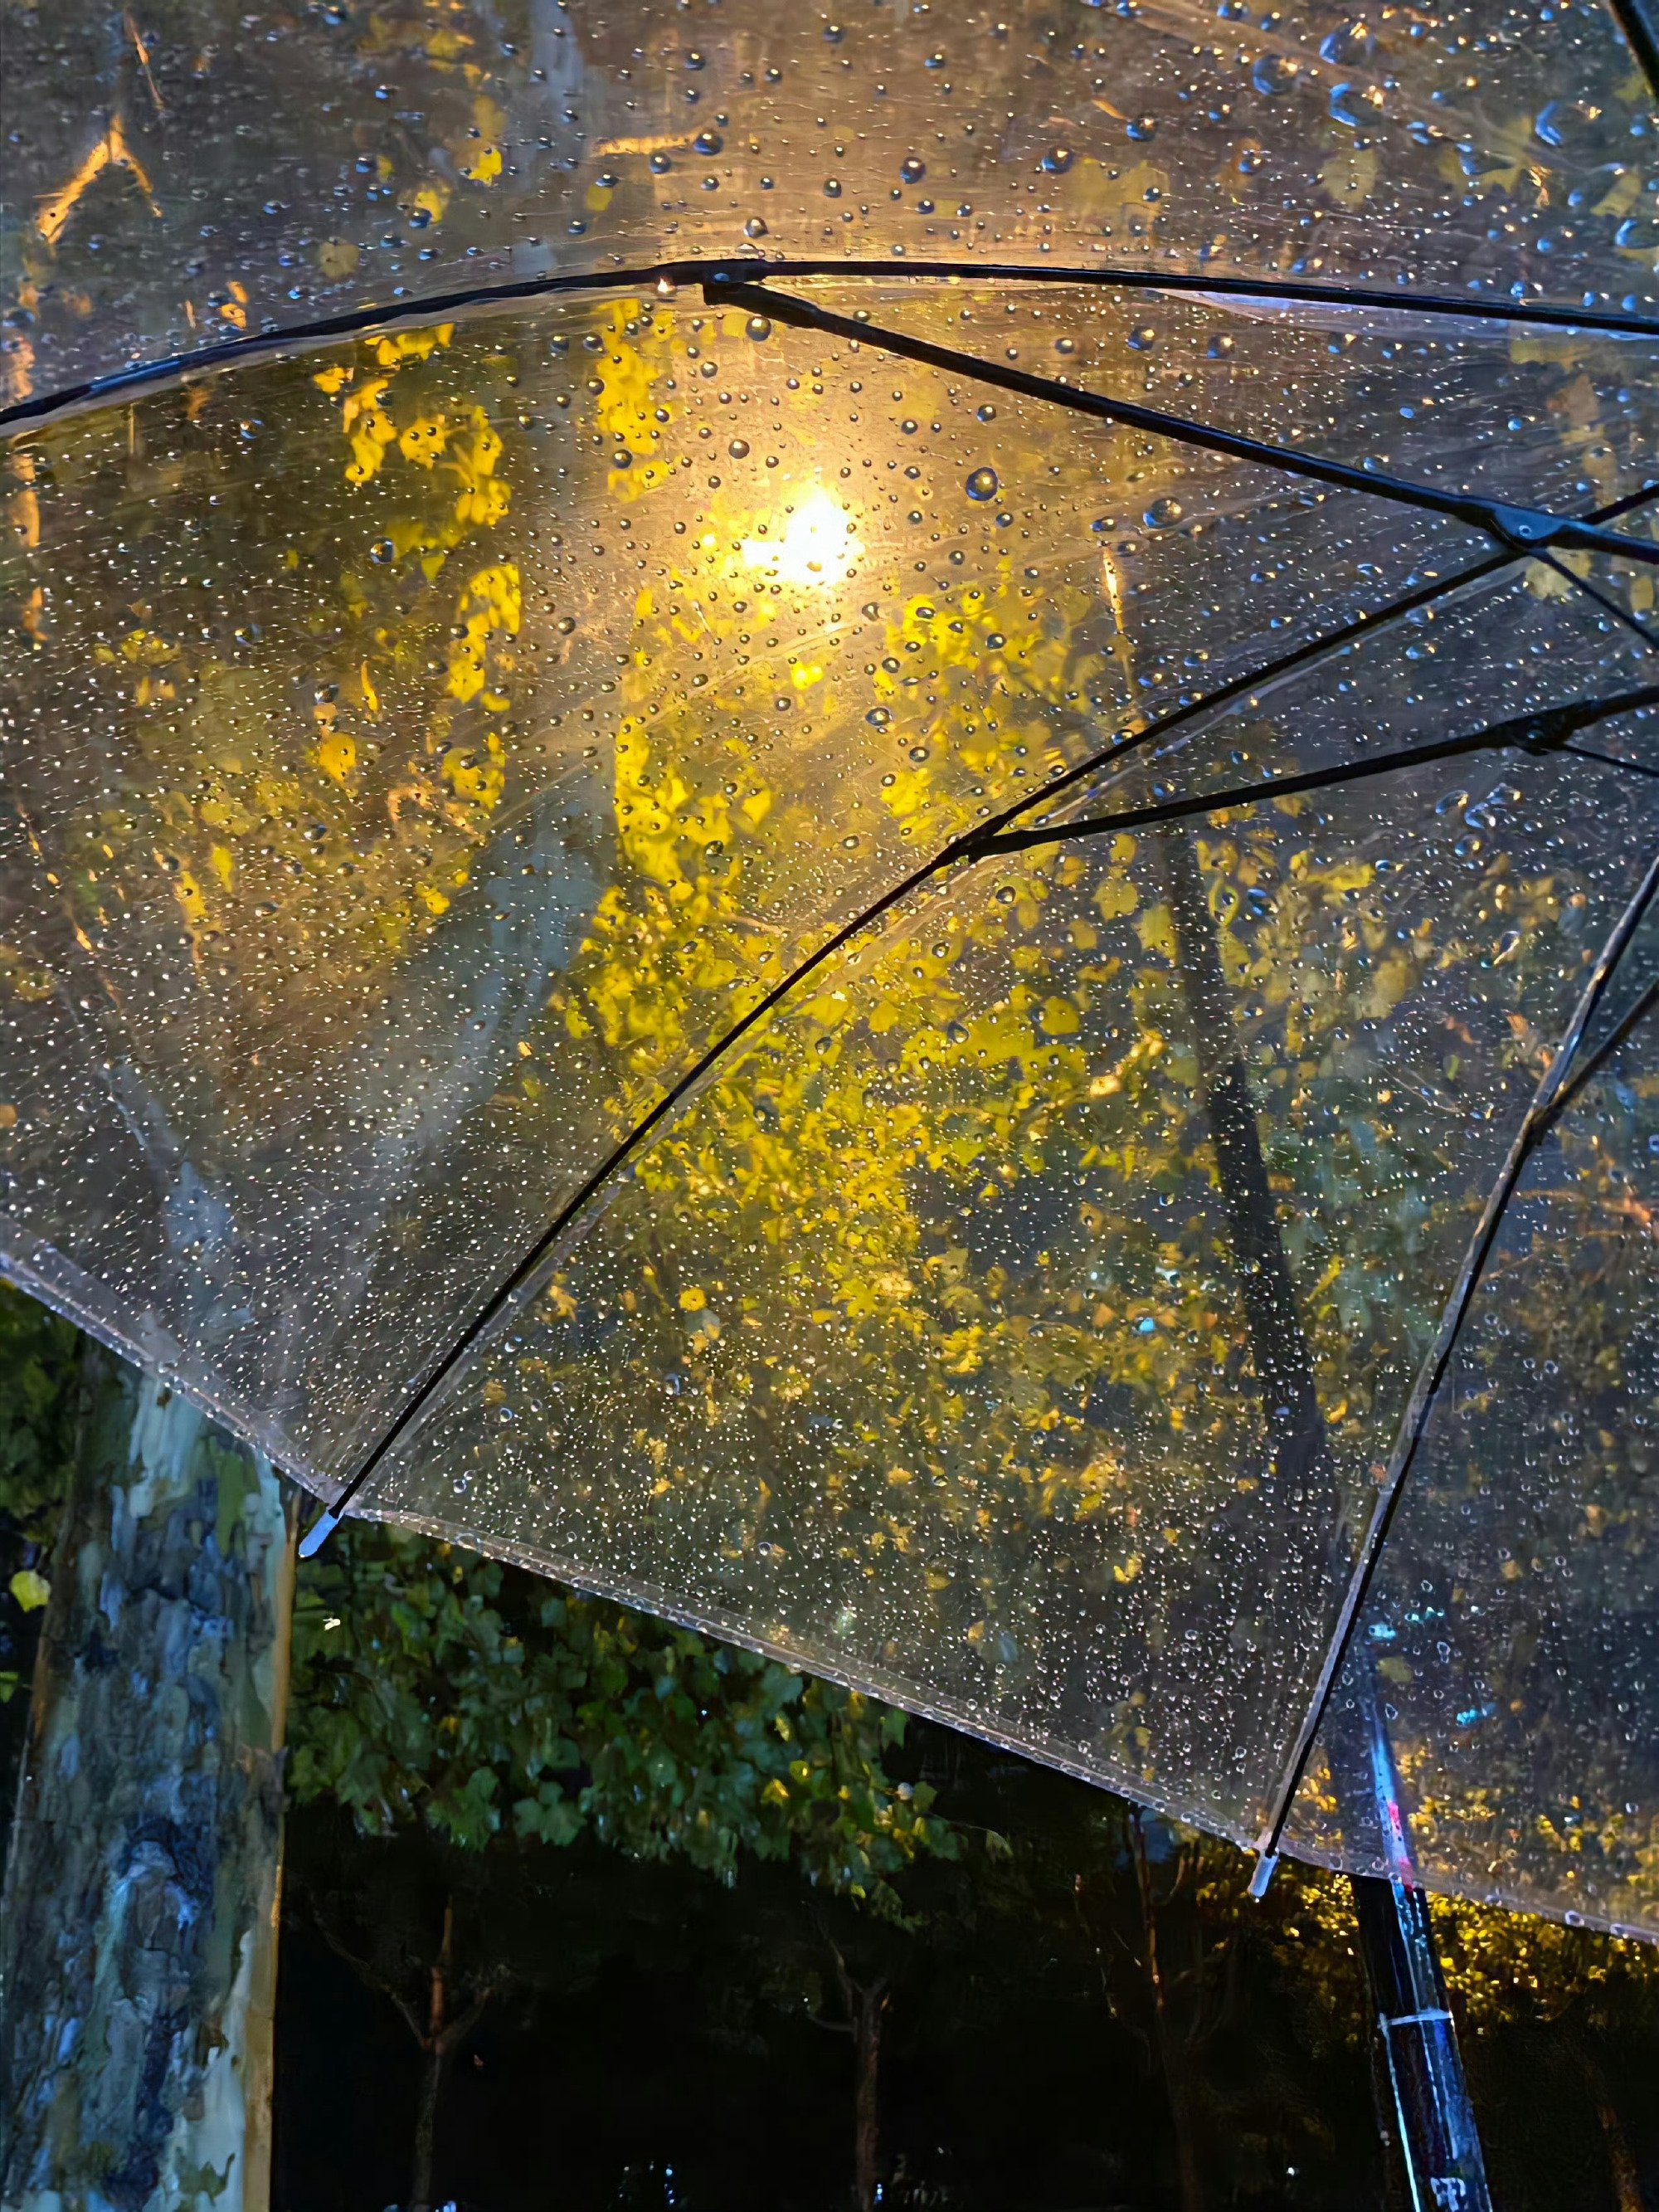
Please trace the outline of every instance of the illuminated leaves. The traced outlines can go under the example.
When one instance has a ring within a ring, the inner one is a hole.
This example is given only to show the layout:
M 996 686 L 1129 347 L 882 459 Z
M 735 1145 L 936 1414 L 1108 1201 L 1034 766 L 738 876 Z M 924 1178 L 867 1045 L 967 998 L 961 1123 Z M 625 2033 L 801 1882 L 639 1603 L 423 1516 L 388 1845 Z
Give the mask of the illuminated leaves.
M 478 571 L 469 580 L 462 594 L 458 611 L 463 634 L 451 644 L 447 688 L 452 696 L 464 703 L 484 692 L 492 639 L 517 635 L 521 620 L 522 601 L 520 572 L 515 563 L 505 562 Z M 486 700 L 495 712 L 505 708 L 505 700 Z

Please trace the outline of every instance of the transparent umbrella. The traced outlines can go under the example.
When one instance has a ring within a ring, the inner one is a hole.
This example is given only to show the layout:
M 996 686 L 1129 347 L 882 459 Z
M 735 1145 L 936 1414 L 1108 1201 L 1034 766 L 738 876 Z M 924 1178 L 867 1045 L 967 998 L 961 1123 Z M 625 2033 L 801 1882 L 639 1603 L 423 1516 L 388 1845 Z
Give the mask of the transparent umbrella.
M 1650 1026 L 1656 854 L 1655 106 L 1641 23 L 1578 4 L 1490 15 L 1034 1 L 994 15 L 891 4 L 782 19 L 762 3 L 242 9 L 173 3 L 14 15 L 8 86 L 5 785 L 0 812 L 0 1263 L 18 1281 L 200 1400 L 326 1503 L 423 1527 L 754 1644 L 1050 1761 L 1259 1850 L 1659 1935 L 1658 1138 Z

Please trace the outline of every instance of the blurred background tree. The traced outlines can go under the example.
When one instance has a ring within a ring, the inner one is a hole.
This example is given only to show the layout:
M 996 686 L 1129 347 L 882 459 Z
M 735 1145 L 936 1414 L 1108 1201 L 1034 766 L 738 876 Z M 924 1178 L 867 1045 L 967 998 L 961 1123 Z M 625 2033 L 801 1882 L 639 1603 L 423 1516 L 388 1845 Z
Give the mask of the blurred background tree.
M 586 1833 L 636 1860 L 680 1859 L 730 1885 L 744 1857 L 788 1862 L 809 1886 L 887 1925 L 902 1923 L 905 1875 L 919 1857 L 956 1856 L 958 1838 L 933 1808 L 932 1788 L 890 1775 L 887 1763 L 904 1738 L 905 1716 L 776 1662 L 616 1606 L 562 1590 L 528 1573 L 395 1528 L 351 1523 L 302 1572 L 296 1606 L 291 1793 L 300 1805 L 332 1799 L 368 1837 L 412 1826 L 465 1855 L 514 1842 L 568 1847 Z M 312 1889 L 307 1901 L 328 1938 L 400 2009 L 424 2054 L 409 2204 L 426 2212 L 434 2201 L 436 2119 L 445 2076 L 491 1996 L 515 1977 L 516 1947 L 491 1960 L 461 1959 L 453 1895 L 444 1899 L 441 1936 L 417 1970 L 421 1996 L 335 1923 L 327 1890 Z

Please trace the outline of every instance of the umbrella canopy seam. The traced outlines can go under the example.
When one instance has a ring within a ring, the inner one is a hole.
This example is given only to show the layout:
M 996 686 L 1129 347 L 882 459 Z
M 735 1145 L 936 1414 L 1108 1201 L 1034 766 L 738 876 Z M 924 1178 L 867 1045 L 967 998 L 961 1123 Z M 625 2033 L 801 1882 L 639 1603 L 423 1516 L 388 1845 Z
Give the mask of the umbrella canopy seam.
M 0 410 L 0 435 L 37 428 L 87 408 L 309 347 L 396 329 L 428 325 L 497 307 L 566 296 L 642 287 L 670 294 L 681 284 L 813 279 L 1039 284 L 1246 299 L 1587 331 L 1639 339 L 1659 339 L 1659 322 L 1637 313 L 1480 295 L 1391 292 L 1381 287 L 1121 267 L 1036 266 L 967 259 L 888 263 L 860 258 L 766 258 L 757 254 L 740 260 L 682 259 L 498 283 L 359 308 L 300 323 L 252 331 L 24 398 Z

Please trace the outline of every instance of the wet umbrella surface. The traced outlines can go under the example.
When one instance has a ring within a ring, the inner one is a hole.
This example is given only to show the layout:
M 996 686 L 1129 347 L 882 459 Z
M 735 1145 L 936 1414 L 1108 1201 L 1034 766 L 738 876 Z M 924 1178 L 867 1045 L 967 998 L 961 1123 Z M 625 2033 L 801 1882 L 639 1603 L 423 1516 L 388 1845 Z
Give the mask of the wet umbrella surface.
M 195 1395 L 329 1503 L 408 1522 L 777 1652 L 1259 1846 L 1366 1872 L 1397 1863 L 1376 1759 L 1400 1784 L 1428 1885 L 1659 1936 L 1659 1115 L 1650 1007 L 1659 862 L 1655 95 L 1613 15 L 1580 4 L 1377 13 L 1171 5 L 854 6 L 842 21 L 766 4 L 154 9 L 147 18 L 78 3 L 16 17 L 9 44 L 3 806 L 0 806 L 0 1258 L 13 1278 Z

